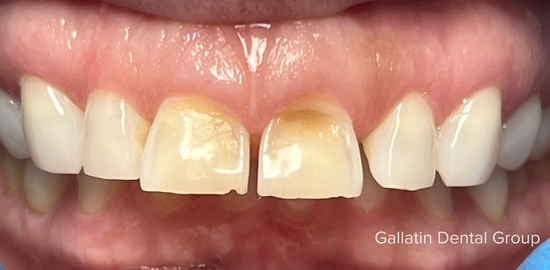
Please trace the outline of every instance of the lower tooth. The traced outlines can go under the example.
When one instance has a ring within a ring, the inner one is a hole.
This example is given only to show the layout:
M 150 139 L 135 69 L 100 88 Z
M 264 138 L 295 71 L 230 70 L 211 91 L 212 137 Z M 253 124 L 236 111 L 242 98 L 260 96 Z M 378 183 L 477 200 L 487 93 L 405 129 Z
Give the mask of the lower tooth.
M 387 190 L 383 188 L 375 181 L 370 172 L 368 163 L 365 155 L 361 155 L 361 159 L 363 167 L 363 185 L 361 195 L 355 199 L 356 204 L 360 206 L 362 210 L 368 213 L 373 209 L 378 206 L 382 203 L 386 196 Z
M 249 138 L 246 129 L 232 117 L 221 110 L 215 105 L 201 98 L 193 97 L 178 97 L 165 100 L 162 104 L 152 125 L 142 158 L 141 175 L 140 182 L 143 190 L 184 194 L 225 194 L 232 190 L 242 194 L 247 193 L 249 166 Z
M 541 117 L 539 130 L 534 144 L 531 151 L 529 159 L 533 160 L 537 160 L 543 158 L 550 148 L 550 108 L 548 108 L 544 110 L 543 109 Z
M 89 215 L 93 215 L 100 212 L 114 195 L 120 185 L 120 181 L 105 180 L 92 177 L 81 172 L 77 177 L 79 189 L 78 206 L 82 213 Z
M 474 200 L 488 218 L 494 222 L 499 222 L 504 215 L 508 196 L 508 177 L 506 171 L 499 167 L 495 167 L 495 168 L 488 181 L 482 185 L 468 188 L 468 190 Z
M 258 195 L 263 196 L 273 196 L 286 199 L 295 199 L 299 198 L 314 199 L 337 197 L 356 197 L 360 195 L 362 183 L 362 172 L 359 149 L 351 122 L 346 112 L 333 102 L 321 99 L 310 99 L 296 104 L 274 118 L 264 132 L 260 146 L 258 181 Z
M 536 140 L 541 120 L 541 108 L 540 99 L 538 96 L 534 96 L 524 103 L 511 117 L 502 127 L 502 136 L 501 147 L 497 163 L 501 168 L 508 170 L 516 170 L 526 161 Z
M 453 205 L 451 195 L 451 188 L 446 187 L 443 183 L 439 175 L 437 175 L 433 186 L 429 188 L 420 190 L 415 192 L 415 195 L 420 202 L 430 215 L 439 220 L 444 221 L 448 221 L 452 218 L 453 210 Z
M 57 200 L 61 195 L 65 189 L 70 183 L 74 175 L 63 175 L 51 174 L 38 169 L 32 161 L 33 160 L 28 160 L 25 167 L 23 179 L 26 198 L 29 207 L 34 213 L 42 215 L 49 213 L 54 206 Z
M 4 194 L 10 197 L 19 194 L 22 188 L 23 178 L 23 172 L 25 165 L 25 160 L 16 159 L 5 150 L 2 154 L 2 170 L 4 182 Z
M 24 136 L 22 115 L 20 102 L 11 97 L 0 89 L 0 139 L 7 150 L 15 157 L 19 159 L 22 159 L 30 157 L 30 153 Z

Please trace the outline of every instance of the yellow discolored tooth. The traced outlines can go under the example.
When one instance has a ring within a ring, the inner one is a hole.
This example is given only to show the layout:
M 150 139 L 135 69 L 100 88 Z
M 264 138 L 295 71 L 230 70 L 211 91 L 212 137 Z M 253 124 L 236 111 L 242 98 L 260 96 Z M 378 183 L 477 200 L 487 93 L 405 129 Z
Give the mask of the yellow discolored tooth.
M 362 172 L 359 149 L 350 118 L 344 110 L 336 103 L 322 98 L 311 98 L 297 103 L 275 117 L 264 131 L 261 140 L 259 157 L 258 192 L 259 196 L 273 196 L 286 199 L 318 199 L 336 197 L 357 197 L 361 194 L 362 180 Z
M 100 90 L 94 92 L 89 96 L 85 116 L 84 164 L 84 173 L 91 176 L 106 179 L 114 179 L 121 180 L 125 179 L 134 180 L 139 178 L 140 172 L 141 157 L 151 124 L 140 116 L 131 106 L 121 98 L 116 95 L 106 91 Z
M 87 215 L 94 215 L 100 212 L 114 195 L 120 186 L 120 181 L 105 180 L 89 176 L 82 172 L 77 176 L 79 189 L 78 206 L 81 212 Z
M 14 196 L 19 194 L 22 188 L 23 182 L 23 172 L 25 165 L 26 160 L 17 159 L 11 155 L 5 148 L 2 154 L 2 170 L 4 182 L 4 194 L 9 197 Z
M 41 215 L 48 214 L 54 206 L 58 199 L 73 179 L 75 175 L 62 175 L 45 172 L 36 167 L 32 160 L 27 160 L 24 171 L 23 181 L 24 183 L 24 188 L 29 208 L 35 213 Z
M 479 186 L 469 187 L 468 190 L 474 200 L 486 216 L 492 221 L 496 223 L 502 219 L 505 213 L 506 206 L 508 199 L 508 191 L 509 185 L 507 172 L 501 168 L 497 166 L 492 173 L 486 183 Z
M 200 97 L 173 97 L 164 101 L 158 111 L 150 131 L 142 158 L 140 184 L 144 191 L 175 193 L 179 194 L 225 194 L 235 189 L 239 194 L 247 193 L 250 154 L 249 136 L 245 128 L 235 119 L 215 105 Z

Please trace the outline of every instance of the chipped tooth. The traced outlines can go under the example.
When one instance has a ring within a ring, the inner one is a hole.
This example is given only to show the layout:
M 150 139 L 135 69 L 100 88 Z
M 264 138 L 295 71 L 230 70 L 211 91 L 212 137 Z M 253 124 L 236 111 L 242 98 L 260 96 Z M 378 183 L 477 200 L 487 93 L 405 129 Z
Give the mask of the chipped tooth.
M 370 170 L 374 178 L 382 187 L 406 190 L 416 190 L 429 187 L 433 184 L 436 169 L 435 154 L 435 137 L 436 133 L 433 116 L 430 108 L 426 101 L 419 93 L 413 92 L 403 99 L 378 127 L 375 131 L 368 136 L 363 143 L 364 150 L 369 162 Z
M 89 95 L 85 116 L 84 156 L 83 167 L 86 174 L 97 178 L 122 180 L 123 179 L 138 179 L 140 175 L 140 171 L 141 157 L 150 127 L 150 123 L 137 114 L 135 110 L 121 98 L 116 95 L 102 90 L 98 90 Z
M 38 168 L 51 173 L 63 173 L 78 174 L 82 168 L 83 154 L 83 130 L 84 124 L 83 120 L 84 114 L 67 96 L 39 79 L 34 77 L 23 77 L 21 81 L 21 91 L 23 115 L 23 124 L 26 138 L 32 158 Z
M 500 91 L 495 88 L 488 88 L 475 94 L 470 98 L 464 101 L 460 108 L 450 115 L 438 130 L 438 171 L 446 186 L 468 186 L 479 185 L 487 181 L 496 163 L 500 146 L 501 116 L 501 102 Z
M 89 176 L 81 172 L 77 177 L 79 189 L 78 206 L 81 212 L 87 215 L 94 215 L 100 212 L 114 195 L 120 186 L 120 181 L 110 181 Z
M 387 190 L 383 188 L 376 182 L 371 174 L 367 160 L 365 155 L 361 154 L 361 159 L 363 171 L 363 185 L 361 195 L 355 199 L 356 204 L 357 204 L 367 213 L 378 206 L 382 203 L 386 196 Z
M 25 166 L 26 161 L 14 158 L 9 152 L 4 149 L 4 151 L 2 154 L 2 171 L 4 182 L 4 194 L 9 197 L 14 196 L 19 194 L 22 188 L 23 184 L 23 170 Z
M 23 124 L 21 106 L 20 102 L 14 98 L 10 96 L 0 89 L 0 139 L 5 148 L 16 158 L 23 159 L 30 157 L 30 153 L 28 148 L 23 129 Z
M 539 96 L 537 95 L 531 98 L 527 101 L 519 108 L 516 111 L 502 127 L 502 135 L 501 146 L 497 164 L 505 170 L 516 170 L 526 161 L 529 155 L 537 137 L 539 128 L 541 121 L 541 105 Z
M 544 157 L 550 148 L 550 108 L 546 108 L 542 113 L 540 121 L 540 125 L 537 137 L 531 151 L 529 158 L 531 160 L 538 160 Z
M 362 180 L 362 172 L 359 149 L 350 118 L 336 103 L 319 98 L 306 100 L 296 104 L 274 118 L 263 132 L 260 147 L 258 181 L 258 195 L 263 196 L 273 196 L 286 199 L 317 199 L 335 197 L 357 197 L 361 194 Z
M 482 185 L 468 188 L 468 190 L 474 200 L 487 217 L 494 222 L 498 222 L 503 218 L 505 211 L 508 195 L 508 177 L 506 171 L 497 166 L 486 183 Z
M 144 191 L 154 191 L 184 194 L 225 194 L 234 189 L 240 194 L 247 193 L 249 166 L 249 138 L 246 129 L 236 120 L 213 104 L 201 98 L 195 97 L 176 97 L 165 100 L 160 107 L 148 137 L 142 159 L 140 184 Z
M 451 220 L 453 212 L 453 204 L 451 194 L 451 188 L 446 187 L 443 183 L 439 175 L 437 175 L 435 180 L 433 186 L 429 188 L 416 191 L 415 195 L 421 204 L 431 216 L 441 221 L 447 221 Z
M 249 185 L 247 194 L 241 195 L 233 191 L 227 194 L 219 196 L 215 196 L 215 199 L 219 205 L 223 208 L 227 210 L 238 211 L 243 211 L 248 209 L 255 205 L 258 202 L 259 198 L 256 192 L 257 188 L 256 182 L 258 169 L 258 162 L 255 160 L 253 160 L 250 165 Z
M 27 160 L 24 172 L 23 180 L 25 193 L 29 207 L 35 214 L 44 215 L 50 212 L 54 205 L 65 189 L 70 183 L 74 175 L 65 175 L 53 174 L 45 172 L 36 167 L 32 160 Z

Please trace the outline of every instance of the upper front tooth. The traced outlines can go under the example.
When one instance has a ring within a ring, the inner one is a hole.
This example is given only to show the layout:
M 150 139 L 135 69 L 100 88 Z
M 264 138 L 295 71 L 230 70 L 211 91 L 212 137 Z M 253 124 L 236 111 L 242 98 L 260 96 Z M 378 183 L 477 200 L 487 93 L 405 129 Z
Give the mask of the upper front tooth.
M 12 156 L 21 159 L 30 157 L 30 153 L 24 136 L 22 115 L 20 102 L 10 96 L 0 89 L 0 139 L 2 143 Z
M 416 190 L 432 186 L 435 175 L 435 136 L 436 132 L 432 113 L 428 104 L 419 93 L 413 92 L 407 96 L 363 143 L 366 155 L 368 159 L 371 172 L 373 176 L 382 187 L 409 190 Z
M 241 194 L 247 193 L 249 166 L 249 138 L 246 129 L 236 120 L 213 104 L 201 98 L 193 97 L 175 97 L 165 100 L 161 105 L 151 128 L 144 150 L 141 169 L 141 186 L 144 191 L 155 191 L 185 194 L 224 194 L 234 189 Z
M 529 159 L 533 160 L 537 160 L 542 158 L 550 148 L 550 108 L 546 108 L 542 113 L 540 121 L 540 125 L 537 137 L 531 151 Z
M 43 215 L 48 213 L 54 206 L 57 200 L 62 194 L 71 181 L 72 180 L 71 175 L 61 175 L 48 173 L 37 168 L 31 160 L 27 160 L 23 178 L 25 194 L 29 208 L 35 213 Z
M 100 178 L 109 179 L 138 179 L 140 175 L 140 171 L 141 157 L 147 136 L 150 127 L 150 123 L 138 115 L 132 107 L 121 98 L 109 92 L 100 90 L 92 93 L 88 98 L 88 102 L 85 117 L 84 172 L 88 175 Z
M 24 77 L 21 81 L 21 93 L 23 113 L 23 124 L 26 138 L 32 158 L 38 168 L 51 173 L 70 173 L 75 174 L 79 173 L 82 167 L 83 157 L 83 146 L 84 114 L 68 97 L 61 92 L 50 86 L 40 79 L 33 77 Z
M 524 103 L 511 117 L 502 127 L 502 137 L 501 148 L 497 163 L 501 168 L 508 170 L 516 170 L 526 161 L 536 140 L 540 124 L 541 116 L 541 106 L 539 96 L 534 96 Z
M 258 183 L 258 195 L 263 196 L 274 196 L 287 199 L 306 198 L 312 199 L 336 197 L 356 197 L 360 195 L 362 184 L 362 172 L 359 149 L 349 115 L 336 104 L 326 100 L 317 99 L 304 101 L 291 107 L 284 112 L 275 117 L 264 131 L 260 145 Z
M 469 186 L 482 184 L 488 179 L 495 166 L 500 146 L 501 116 L 501 104 L 500 91 L 495 88 L 488 88 L 473 95 L 470 99 L 464 100 L 460 108 L 447 118 L 438 131 L 438 170 L 444 183 L 448 186 Z

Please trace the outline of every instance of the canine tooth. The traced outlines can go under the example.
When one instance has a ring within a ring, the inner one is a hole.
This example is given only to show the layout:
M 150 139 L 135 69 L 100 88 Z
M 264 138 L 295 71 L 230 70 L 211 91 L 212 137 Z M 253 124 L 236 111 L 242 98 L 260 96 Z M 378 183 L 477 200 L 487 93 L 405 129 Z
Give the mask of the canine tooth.
M 23 77 L 21 81 L 21 91 L 23 114 L 23 124 L 26 138 L 32 158 L 38 168 L 51 173 L 65 173 L 78 174 L 82 168 L 83 154 L 83 130 L 84 124 L 83 120 L 84 114 L 68 97 L 43 81 L 34 77 Z
M 494 222 L 500 221 L 504 215 L 508 196 L 508 177 L 506 171 L 497 166 L 486 183 L 482 185 L 468 188 L 468 190 L 474 200 L 488 218 Z
M 438 171 L 446 186 L 468 186 L 479 185 L 487 181 L 496 163 L 500 146 L 501 116 L 501 102 L 500 91 L 495 88 L 488 88 L 474 94 L 471 98 L 464 100 L 460 108 L 447 118 L 438 131 Z
M 40 215 L 44 215 L 50 212 L 50 211 L 54 206 L 56 202 L 70 182 L 73 175 L 65 175 L 53 174 L 43 171 L 36 167 L 32 160 L 27 160 L 23 175 L 24 188 L 29 208 L 35 213 Z
M 453 205 L 451 195 L 451 188 L 446 187 L 443 183 L 438 174 L 435 179 L 433 186 L 429 188 L 416 191 L 415 195 L 421 204 L 428 213 L 435 218 L 442 221 L 448 221 L 452 218 L 453 210 Z
M 526 161 L 536 140 L 541 120 L 541 105 L 539 95 L 532 97 L 521 106 L 502 127 L 502 138 L 500 152 L 497 162 L 499 166 L 506 170 L 516 170 Z
M 357 204 L 366 212 L 369 212 L 376 207 L 385 199 L 387 190 L 383 188 L 376 182 L 371 174 L 367 160 L 365 154 L 361 155 L 361 159 L 363 171 L 363 185 L 361 195 L 355 199 Z
M 19 159 L 22 159 L 30 157 L 30 153 L 27 144 L 23 130 L 23 124 L 21 106 L 20 102 L 10 96 L 0 89 L 0 140 L 5 147 L 11 154 L 13 156 Z
M 8 152 L 4 148 L 4 152 L 2 154 L 2 169 L 4 184 L 4 194 L 9 197 L 17 195 L 21 191 L 23 183 L 23 170 L 25 166 L 25 160 L 16 159 Z
M 350 119 L 346 112 L 333 102 L 317 98 L 300 102 L 275 117 L 264 131 L 261 140 L 259 157 L 258 192 L 259 196 L 273 196 L 286 199 L 315 199 L 335 197 L 357 197 L 361 194 L 362 176 L 359 148 Z
M 247 193 L 249 166 L 249 138 L 246 129 L 236 120 L 213 104 L 201 98 L 195 97 L 175 97 L 167 99 L 163 102 L 152 125 L 145 147 L 142 159 L 140 184 L 144 191 L 154 191 L 184 194 L 225 194 L 232 190 L 236 190 L 240 194 Z
M 550 108 L 546 108 L 542 113 L 540 121 L 540 125 L 537 137 L 531 151 L 529 159 L 532 160 L 537 160 L 543 158 L 550 148 Z
M 114 195 L 120 185 L 120 181 L 110 181 L 89 176 L 81 172 L 77 177 L 79 189 L 78 206 L 81 212 L 88 215 L 93 215 L 100 212 Z
M 141 157 L 149 129 L 150 129 L 150 123 L 138 115 L 134 109 L 121 98 L 116 95 L 102 90 L 94 92 L 89 96 L 85 116 L 84 157 L 83 167 L 86 174 L 95 177 L 106 179 L 138 179 L 140 174 Z
M 436 132 L 432 113 L 428 104 L 419 93 L 413 92 L 403 99 L 378 127 L 363 143 L 364 150 L 369 162 L 370 169 L 374 178 L 382 187 L 409 190 L 416 190 L 432 186 L 434 180 L 436 167 L 435 156 L 435 138 Z

